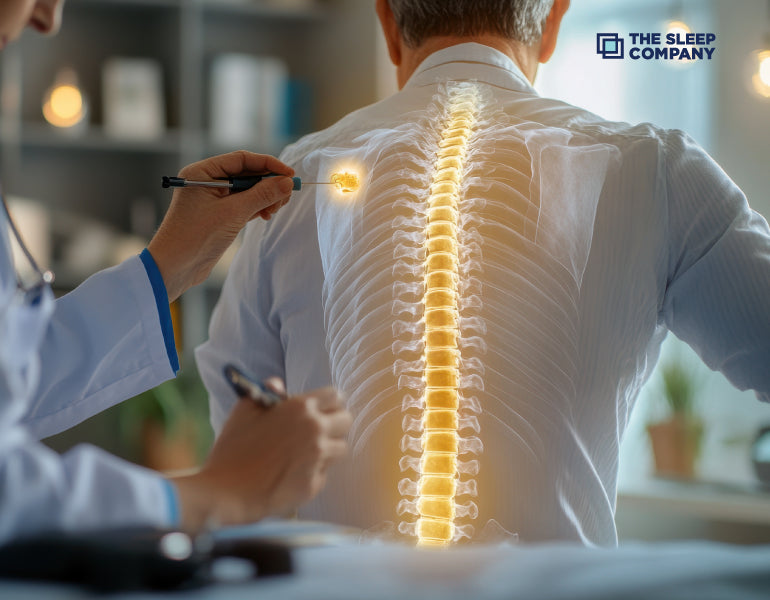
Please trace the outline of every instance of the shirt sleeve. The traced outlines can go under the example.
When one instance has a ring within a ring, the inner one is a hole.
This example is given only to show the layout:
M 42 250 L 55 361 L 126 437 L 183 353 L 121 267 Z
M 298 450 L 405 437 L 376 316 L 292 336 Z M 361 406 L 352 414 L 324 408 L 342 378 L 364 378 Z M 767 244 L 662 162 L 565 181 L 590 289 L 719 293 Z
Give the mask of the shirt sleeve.
M 224 378 L 223 369 L 226 364 L 231 363 L 261 379 L 273 376 L 285 378 L 283 352 L 278 325 L 271 320 L 272 288 L 270 277 L 271 268 L 264 250 L 264 224 L 257 221 L 248 226 L 243 242 L 230 268 L 218 302 L 214 310 L 210 323 L 208 340 L 196 349 L 196 359 L 200 375 L 209 393 L 211 421 L 214 431 L 218 434 L 230 411 L 237 400 L 237 396 Z
M 57 300 L 50 324 L 41 346 L 40 384 L 22 421 L 37 438 L 46 437 L 67 429 L 91 416 L 174 377 L 178 362 L 171 329 L 168 303 L 161 280 L 153 283 L 144 259 L 133 257 L 119 266 L 96 273 L 73 291 Z M 163 320 L 168 324 L 164 332 Z
M 179 519 L 176 496 L 171 483 L 165 480 L 157 473 L 119 459 L 97 448 L 87 445 L 77 446 L 62 456 L 35 440 L 21 425 L 4 429 L 0 449 L 0 542 L 21 536 L 43 531 L 80 531 L 97 528 L 132 526 L 174 527 Z
M 663 308 L 663 319 L 670 330 L 693 348 L 710 368 L 720 371 L 740 390 L 753 389 L 761 400 L 770 402 L 770 245 L 770 230 L 765 219 L 750 208 L 742 192 L 713 160 L 687 136 L 673 131 L 666 142 L 667 188 L 669 213 L 669 274 Z
M 116 268 L 92 277 L 71 294 L 53 304 L 50 322 L 47 309 L 34 315 L 40 324 L 42 351 L 38 351 L 37 337 L 32 331 L 35 358 L 25 357 L 14 363 L 14 352 L 24 339 L 4 338 L 0 375 L 0 543 L 21 536 L 52 530 L 80 530 L 138 525 L 168 527 L 179 523 L 178 503 L 173 485 L 159 474 L 121 460 L 89 445 L 80 445 L 61 456 L 39 442 L 37 438 L 66 428 L 83 418 L 174 375 L 169 360 L 152 286 L 141 260 L 137 256 Z M 15 287 L 5 236 L 0 232 L 3 241 L 0 251 L 0 273 L 6 301 L 9 284 Z M 0 317 L 16 319 L 26 314 L 0 311 Z M 40 380 L 37 394 L 24 383 Z M 0 318 L 0 329 L 7 334 L 9 323 Z

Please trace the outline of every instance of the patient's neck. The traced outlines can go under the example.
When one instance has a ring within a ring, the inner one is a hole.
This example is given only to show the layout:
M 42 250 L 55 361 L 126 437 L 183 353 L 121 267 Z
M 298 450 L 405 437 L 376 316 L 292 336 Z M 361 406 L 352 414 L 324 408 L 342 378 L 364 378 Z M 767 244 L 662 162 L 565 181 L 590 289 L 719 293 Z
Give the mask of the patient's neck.
M 429 38 L 421 45 L 415 48 L 410 48 L 402 45 L 402 59 L 397 69 L 397 74 L 399 89 L 401 89 L 417 68 L 428 56 L 442 49 L 464 43 L 476 43 L 488 46 L 501 52 L 513 60 L 530 82 L 534 82 L 538 66 L 538 45 L 526 46 L 512 39 L 494 35 L 464 36 L 437 36 Z

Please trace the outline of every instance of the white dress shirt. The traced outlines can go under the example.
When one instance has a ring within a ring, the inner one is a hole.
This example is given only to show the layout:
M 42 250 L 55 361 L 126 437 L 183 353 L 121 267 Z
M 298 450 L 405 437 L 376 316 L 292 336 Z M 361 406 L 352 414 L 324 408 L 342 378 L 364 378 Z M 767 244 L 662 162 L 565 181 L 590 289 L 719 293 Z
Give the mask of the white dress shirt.
M 450 95 L 461 81 L 475 89 L 477 119 L 465 133 L 470 142 L 461 176 L 459 282 L 460 345 L 461 437 L 483 445 L 471 500 L 478 508 L 475 538 L 492 519 L 527 542 L 560 539 L 599 545 L 617 544 L 614 516 L 619 447 L 639 390 L 651 372 L 668 329 L 692 346 L 712 369 L 721 371 L 739 389 L 754 389 L 763 401 L 770 401 L 770 233 L 766 221 L 749 207 L 742 193 L 712 159 L 682 132 L 608 121 L 566 103 L 539 97 L 513 62 L 500 52 L 479 44 L 462 44 L 438 51 L 425 60 L 400 92 L 288 147 L 280 157 L 310 181 L 325 181 L 337 170 L 357 169 L 364 183 L 358 192 L 343 197 L 331 185 L 305 188 L 265 226 L 252 224 L 230 271 L 210 326 L 210 339 L 196 351 L 201 374 L 211 394 L 212 423 L 218 431 L 236 399 L 221 374 L 224 363 L 234 362 L 259 377 L 284 376 L 291 394 L 334 383 L 346 393 L 354 417 L 348 457 L 331 469 L 329 485 L 299 514 L 389 532 L 407 516 L 398 513 L 405 435 L 421 426 L 412 418 L 422 384 L 414 372 L 420 364 L 420 275 L 428 194 Z

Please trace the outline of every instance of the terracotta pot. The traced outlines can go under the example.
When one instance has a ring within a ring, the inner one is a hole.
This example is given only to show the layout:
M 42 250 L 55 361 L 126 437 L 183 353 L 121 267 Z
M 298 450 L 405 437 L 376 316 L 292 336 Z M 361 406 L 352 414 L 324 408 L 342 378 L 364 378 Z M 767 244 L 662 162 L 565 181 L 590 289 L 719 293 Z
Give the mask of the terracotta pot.
M 649 425 L 647 429 L 651 442 L 654 456 L 656 475 L 663 477 L 686 479 L 692 479 L 695 474 L 695 469 L 703 433 L 703 425 L 701 421 L 679 417 L 674 417 L 667 421 Z

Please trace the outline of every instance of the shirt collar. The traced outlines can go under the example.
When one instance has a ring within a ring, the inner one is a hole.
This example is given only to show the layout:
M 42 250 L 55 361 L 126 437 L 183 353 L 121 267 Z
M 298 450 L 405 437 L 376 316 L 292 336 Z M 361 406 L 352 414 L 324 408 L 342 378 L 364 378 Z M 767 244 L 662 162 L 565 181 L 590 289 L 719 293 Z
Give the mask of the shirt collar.
M 502 87 L 536 94 L 536 92 L 515 62 L 505 54 L 491 47 L 476 43 L 462 43 L 439 50 L 427 57 L 418 67 L 406 83 L 405 87 L 429 85 L 438 81 L 466 79 L 485 82 Z

